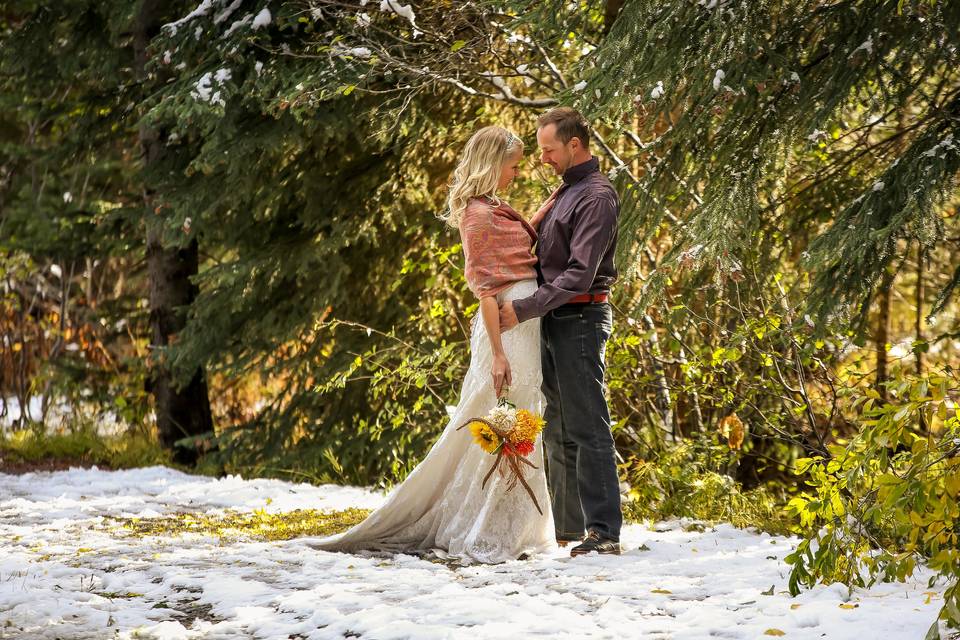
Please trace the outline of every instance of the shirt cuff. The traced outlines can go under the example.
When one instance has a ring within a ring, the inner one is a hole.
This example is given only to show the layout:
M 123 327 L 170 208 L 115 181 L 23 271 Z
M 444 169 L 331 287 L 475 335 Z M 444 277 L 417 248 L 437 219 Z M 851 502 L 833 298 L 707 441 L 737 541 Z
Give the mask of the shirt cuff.
M 523 322 L 537 316 L 536 302 L 533 296 L 526 298 L 513 300 L 512 303 L 515 314 L 519 323 Z

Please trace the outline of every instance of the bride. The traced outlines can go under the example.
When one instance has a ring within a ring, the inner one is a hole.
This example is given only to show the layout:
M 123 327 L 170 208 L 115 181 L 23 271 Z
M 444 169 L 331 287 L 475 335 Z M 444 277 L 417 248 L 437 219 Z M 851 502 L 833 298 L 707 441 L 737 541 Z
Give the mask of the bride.
M 550 198 L 528 223 L 496 195 L 515 179 L 524 148 L 519 138 L 502 127 L 491 126 L 478 130 L 467 143 L 454 174 L 445 221 L 460 232 L 466 263 L 465 275 L 469 288 L 479 298 L 480 314 L 472 320 L 471 359 L 457 405 L 446 428 L 422 462 L 392 492 L 383 505 L 346 532 L 311 543 L 312 548 L 330 551 L 378 550 L 428 553 L 462 562 L 497 563 L 544 551 L 555 546 L 553 522 L 543 466 L 543 455 L 539 436 L 529 459 L 537 468 L 525 467 L 525 478 L 544 513 L 540 514 L 527 493 L 518 488 L 508 492 L 509 479 L 494 473 L 484 488 L 481 484 L 494 459 L 473 442 L 469 429 L 457 429 L 472 418 L 486 416 L 503 394 L 519 408 L 542 414 L 539 318 L 525 322 L 500 335 L 498 304 L 527 296 L 536 291 L 536 258 L 532 252 L 538 224 L 554 202 Z

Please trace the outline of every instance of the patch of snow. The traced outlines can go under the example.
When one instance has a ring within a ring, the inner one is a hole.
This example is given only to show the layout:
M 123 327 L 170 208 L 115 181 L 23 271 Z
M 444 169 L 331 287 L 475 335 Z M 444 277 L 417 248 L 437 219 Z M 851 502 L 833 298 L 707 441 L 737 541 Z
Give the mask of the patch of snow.
M 253 14 L 247 14 L 241 19 L 233 22 L 231 25 L 223 35 L 224 38 L 228 37 L 234 33 L 235 31 L 252 22 L 253 18 Z
M 957 152 L 957 147 L 954 141 L 954 136 L 952 132 L 946 135 L 942 140 L 928 150 L 922 153 L 922 156 L 931 158 L 936 157 L 943 159 L 945 158 L 948 151 Z
M 868 36 L 867 40 L 857 47 L 850 55 L 851 56 L 855 55 L 859 51 L 863 50 L 868 54 L 873 54 L 873 44 L 872 36 Z
M 228 510 L 288 513 L 298 509 L 376 508 L 386 496 L 362 488 L 327 485 L 315 486 L 265 479 L 246 480 L 233 474 L 221 479 L 190 475 L 161 466 L 123 471 L 88 469 L 0 476 L 0 604 L 8 634 L 38 640 L 60 637 L 175 638 L 341 638 L 350 634 L 371 638 L 511 639 L 520 635 L 561 640 L 612 638 L 760 638 L 777 628 L 787 638 L 860 639 L 882 628 L 885 640 L 921 638 L 942 606 L 944 585 L 926 586 L 932 572 L 923 566 L 904 583 L 883 583 L 849 593 L 843 584 L 821 585 L 790 598 L 787 587 L 790 568 L 783 562 L 799 540 L 717 525 L 688 531 L 689 520 L 627 525 L 622 531 L 623 555 L 570 558 L 566 549 L 555 549 L 526 560 L 494 565 L 447 566 L 409 555 L 351 554 L 314 551 L 306 538 L 269 542 L 198 535 L 129 537 L 109 527 L 108 517 L 150 518 L 178 513 L 221 514 Z M 179 622 L 180 612 L 194 611 L 199 604 L 213 615 L 196 618 L 188 629 Z
M 415 18 L 416 17 L 411 5 L 402 5 L 398 0 L 382 0 L 379 7 L 380 11 L 385 12 L 393 13 L 408 20 L 413 27 L 416 28 Z
M 264 7 L 254 18 L 252 24 L 252 29 L 257 30 L 270 24 L 272 20 L 271 14 L 268 8 Z
M 234 0 L 231 4 L 218 14 L 217 14 L 213 20 L 214 24 L 219 24 L 223 22 L 232 15 L 232 13 L 242 5 L 243 0 Z
M 170 23 L 164 24 L 161 28 L 165 30 L 169 30 L 172 34 L 176 34 L 179 27 L 195 18 L 207 15 L 219 0 L 203 0 L 199 6 L 195 9 L 180 19 Z
M 95 403 L 84 403 L 72 405 L 64 399 L 49 398 L 44 433 L 49 434 L 63 433 L 68 427 L 70 419 L 75 417 L 87 422 L 95 422 L 98 435 L 105 436 L 117 435 L 130 427 L 111 410 L 105 410 Z M 0 432 L 8 432 L 23 418 L 36 423 L 44 420 L 41 396 L 31 396 L 27 403 L 27 412 L 25 417 L 19 400 L 14 396 L 4 398 L 0 396 L 0 414 L 5 414 L 0 417 Z M 80 392 L 85 397 L 92 395 L 91 391 L 86 389 Z M 68 345 L 67 350 L 76 350 L 76 345 L 72 348 Z
M 714 90 L 719 90 L 721 86 L 722 82 L 725 77 L 725 72 L 721 69 L 717 69 L 714 77 L 712 83 Z
M 217 86 L 221 86 L 231 78 L 231 71 L 227 68 L 220 68 L 215 73 L 208 72 L 203 75 L 197 82 L 194 89 L 191 94 L 194 98 L 200 100 L 221 106 L 225 106 L 225 102 Z

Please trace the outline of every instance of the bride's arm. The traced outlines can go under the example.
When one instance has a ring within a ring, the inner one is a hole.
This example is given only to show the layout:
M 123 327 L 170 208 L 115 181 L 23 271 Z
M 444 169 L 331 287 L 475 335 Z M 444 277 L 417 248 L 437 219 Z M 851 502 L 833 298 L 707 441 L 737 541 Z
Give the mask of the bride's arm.
M 499 308 L 495 296 L 488 296 L 480 299 L 480 311 L 490 343 L 493 356 L 493 363 L 491 373 L 493 380 L 494 389 L 499 399 L 504 382 L 508 388 L 512 381 L 510 366 L 503 349 L 499 321 Z

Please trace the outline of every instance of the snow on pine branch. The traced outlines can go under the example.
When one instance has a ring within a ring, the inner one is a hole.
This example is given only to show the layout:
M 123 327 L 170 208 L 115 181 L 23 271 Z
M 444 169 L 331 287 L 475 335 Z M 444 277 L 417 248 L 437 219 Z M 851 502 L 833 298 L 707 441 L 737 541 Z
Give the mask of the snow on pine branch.
M 244 0 L 234 0 L 224 7 L 225 0 L 203 0 L 200 4 L 191 12 L 177 20 L 163 25 L 161 29 L 172 35 L 176 35 L 180 27 L 195 19 L 207 16 L 216 10 L 220 10 L 213 17 L 213 25 L 219 25 L 229 19 L 242 4 Z M 268 8 L 264 7 L 254 18 L 250 13 L 242 19 L 235 21 L 227 31 L 228 35 L 244 24 L 252 23 L 252 28 L 256 29 L 269 25 L 273 17 Z
M 203 75 L 197 82 L 194 89 L 190 94 L 195 98 L 207 102 L 221 106 L 225 106 L 225 102 L 218 87 L 222 87 L 226 82 L 230 80 L 232 74 L 229 68 L 221 68 L 214 73 L 208 72 Z
M 380 7 L 380 11 L 393 13 L 408 20 L 413 27 L 417 30 L 417 26 L 415 21 L 416 17 L 411 5 L 403 5 L 396 0 L 381 0 Z M 360 5 L 366 5 L 367 0 L 362 0 Z

